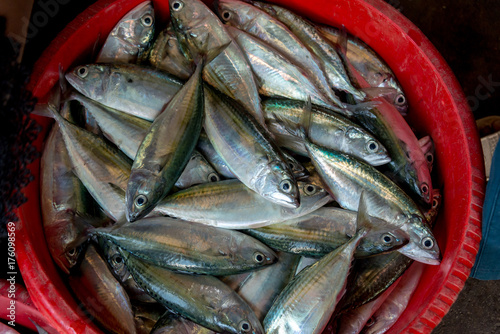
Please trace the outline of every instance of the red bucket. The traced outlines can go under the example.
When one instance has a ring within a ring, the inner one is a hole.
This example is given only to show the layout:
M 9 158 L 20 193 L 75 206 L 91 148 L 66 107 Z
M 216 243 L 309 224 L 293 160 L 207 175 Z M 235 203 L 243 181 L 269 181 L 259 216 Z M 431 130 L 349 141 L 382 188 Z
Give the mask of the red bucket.
M 474 120 L 460 86 L 448 66 L 424 35 L 410 22 L 397 11 L 381 0 L 274 0 L 317 22 L 346 27 L 347 31 L 357 36 L 371 46 L 391 67 L 405 91 L 410 108 L 408 121 L 418 132 L 431 135 L 436 145 L 435 187 L 442 188 L 443 204 L 434 231 L 444 258 L 440 266 L 427 266 L 417 289 L 406 310 L 388 333 L 430 333 L 448 311 L 462 289 L 474 262 L 481 236 L 481 216 L 485 182 L 482 152 Z M 35 304 L 55 329 L 65 333 L 96 333 L 100 332 L 91 322 L 72 295 L 51 259 L 43 233 L 39 199 L 39 159 L 30 166 L 36 180 L 24 189 L 29 201 L 18 210 L 20 221 L 17 225 L 17 259 L 28 289 Z M 58 35 L 36 64 L 29 87 L 37 98 L 44 97 L 58 80 L 59 64 L 66 70 L 76 65 L 92 61 L 92 51 L 99 35 L 102 42 L 120 18 L 143 0 L 100 0 L 81 14 Z M 159 22 L 168 19 L 168 0 L 153 1 Z M 35 143 L 40 151 L 50 122 L 46 119 L 36 118 L 45 127 Z

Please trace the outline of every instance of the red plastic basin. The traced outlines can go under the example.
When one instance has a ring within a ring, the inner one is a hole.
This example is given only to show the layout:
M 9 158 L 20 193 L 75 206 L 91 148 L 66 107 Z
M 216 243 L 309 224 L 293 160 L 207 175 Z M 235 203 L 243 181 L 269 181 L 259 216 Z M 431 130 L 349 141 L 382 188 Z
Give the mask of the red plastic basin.
M 404 314 L 388 333 L 429 333 L 439 323 L 459 294 L 474 262 L 481 236 L 481 217 L 485 180 L 482 154 L 474 120 L 460 87 L 446 63 L 424 35 L 410 22 L 398 12 L 381 0 L 274 0 L 279 4 L 283 4 L 315 21 L 336 26 L 345 25 L 347 31 L 357 36 L 367 43 L 382 57 L 394 71 L 405 91 L 410 105 L 409 122 L 418 132 L 431 135 L 436 145 L 435 187 L 442 188 L 443 203 L 434 233 L 444 256 L 440 266 L 427 266 L 417 289 Z M 18 262 L 28 289 L 35 304 L 55 329 L 65 333 L 95 333 L 99 331 L 86 316 L 73 297 L 50 257 L 42 229 L 39 199 L 39 161 L 35 161 L 30 167 L 36 179 L 24 190 L 29 201 L 19 209 L 20 220 L 17 227 L 17 252 Z M 58 70 L 59 64 L 66 70 L 72 66 L 92 61 L 92 50 L 99 35 L 101 44 L 119 19 L 143 0 L 101 0 L 87 9 L 62 31 L 45 52 L 36 65 L 29 87 L 36 97 L 43 97 L 58 80 Z M 163 21 L 168 18 L 168 0 L 153 1 L 158 19 Z M 37 117 L 45 131 L 36 139 L 36 146 L 41 149 L 50 121 Z

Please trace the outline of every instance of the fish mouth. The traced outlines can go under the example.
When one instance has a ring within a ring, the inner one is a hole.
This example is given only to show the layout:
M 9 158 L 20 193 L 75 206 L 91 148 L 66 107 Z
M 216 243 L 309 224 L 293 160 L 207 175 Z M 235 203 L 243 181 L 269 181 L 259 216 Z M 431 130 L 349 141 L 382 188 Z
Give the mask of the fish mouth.
M 418 262 L 430 265 L 440 265 L 442 258 L 439 252 L 438 253 L 430 251 L 426 251 L 419 248 L 414 244 L 410 243 L 397 250 L 397 251 L 406 256 Z
M 383 155 L 381 156 L 379 155 L 371 157 L 364 158 L 366 159 L 364 160 L 370 164 L 370 165 L 375 166 L 380 166 L 388 163 L 392 161 L 391 157 L 388 155 Z

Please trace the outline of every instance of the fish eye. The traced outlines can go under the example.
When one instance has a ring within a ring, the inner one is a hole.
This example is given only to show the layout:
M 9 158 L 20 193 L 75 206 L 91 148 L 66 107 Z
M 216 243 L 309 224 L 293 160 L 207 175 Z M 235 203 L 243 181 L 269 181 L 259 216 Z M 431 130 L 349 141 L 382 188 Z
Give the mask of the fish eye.
M 141 207 L 143 207 L 147 202 L 147 197 L 143 195 L 137 195 L 135 199 L 135 205 L 140 208 Z
M 83 67 L 79 67 L 76 71 L 79 77 L 84 78 L 88 75 L 88 70 L 86 66 L 81 66 Z
M 286 193 L 290 193 L 292 190 L 292 184 L 290 180 L 283 180 L 280 184 L 279 186 L 282 191 Z
M 386 233 L 382 235 L 382 240 L 385 244 L 389 244 L 393 242 L 394 239 L 392 235 Z
M 120 254 L 119 256 L 118 254 L 113 256 L 112 261 L 115 265 L 121 265 L 123 263 L 123 259 Z
M 260 264 L 264 262 L 265 258 L 265 255 L 263 253 L 259 252 L 255 252 L 253 256 L 253 258 L 255 262 Z
M 421 186 L 421 190 L 423 194 L 428 194 L 429 190 L 429 188 L 427 184 L 425 183 L 424 182 Z
M 379 147 L 379 145 L 374 141 L 372 140 L 368 142 L 366 148 L 367 146 L 367 150 L 371 153 L 373 153 L 377 151 Z
M 304 193 L 307 195 L 311 195 L 315 194 L 317 190 L 316 186 L 315 186 L 311 184 L 307 184 L 304 188 Z
M 438 206 L 438 202 L 435 198 L 432 202 L 432 208 L 434 208 L 434 209 Z
M 400 106 L 405 104 L 406 103 L 406 99 L 403 94 L 399 94 L 395 97 L 395 101 L 396 105 L 400 105 Z
M 423 248 L 428 249 L 428 250 L 433 248 L 434 244 L 434 242 L 431 237 L 426 237 L 422 239 L 421 243 L 423 247 Z
M 148 27 L 152 26 L 152 25 L 154 21 L 153 17 L 149 14 L 146 14 L 148 15 L 144 15 L 141 19 L 141 22 L 143 26 Z
M 433 154 L 430 153 L 426 155 L 426 160 L 430 163 L 434 162 L 433 161 Z
M 297 169 L 296 165 L 292 162 L 289 162 L 289 165 L 290 169 L 295 170 Z
M 228 20 L 231 18 L 231 13 L 228 11 L 224 11 L 223 13 L 222 11 L 222 15 L 221 13 L 223 19 L 227 21 Z
M 172 5 L 172 9 L 175 11 L 178 11 L 182 9 L 183 7 L 183 3 L 179 1 L 175 1 Z
M 251 327 L 250 323 L 246 320 L 244 320 L 239 323 L 239 328 L 243 333 L 247 333 L 251 331 Z
M 216 182 L 220 180 L 219 176 L 217 175 L 219 174 L 214 173 L 210 173 L 208 176 L 208 180 L 211 182 Z
M 375 321 L 373 318 L 374 317 L 370 317 L 368 321 L 367 321 L 365 325 L 366 327 L 370 327 L 374 325 Z

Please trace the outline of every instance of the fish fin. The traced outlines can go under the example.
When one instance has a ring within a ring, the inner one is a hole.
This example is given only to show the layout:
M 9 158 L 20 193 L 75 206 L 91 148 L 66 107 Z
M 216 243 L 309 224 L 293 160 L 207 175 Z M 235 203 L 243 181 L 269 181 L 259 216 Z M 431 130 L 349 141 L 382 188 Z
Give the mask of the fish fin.
M 230 44 L 235 42 L 232 39 L 231 41 L 219 47 L 215 48 L 212 49 L 205 53 L 201 53 L 195 57 L 193 61 L 197 65 L 202 62 L 204 66 L 208 64 L 220 55 Z
M 372 109 L 375 108 L 381 104 L 381 102 L 377 101 L 366 101 L 368 102 L 364 102 L 355 104 L 350 104 L 345 107 L 353 114 L 358 114 L 356 115 L 362 114 L 367 111 Z
M 98 47 L 100 43 L 101 36 L 101 32 L 99 32 L 95 41 L 93 45 L 91 55 L 92 53 L 92 59 L 97 59 L 100 53 L 100 51 Z
M 279 115 L 273 113 L 273 117 L 277 124 L 281 126 L 294 137 L 304 140 L 306 140 L 306 132 L 302 124 L 295 124 L 289 120 Z
M 372 230 L 374 226 L 373 225 L 371 221 L 371 217 L 368 215 L 367 211 L 367 207 L 368 207 L 366 198 L 365 191 L 362 191 L 359 202 L 356 223 L 356 229 L 358 232 L 362 229 L 366 230 L 368 232 Z
M 342 57 L 346 59 L 348 44 L 348 36 L 347 31 L 344 25 L 343 24 L 339 30 L 339 34 L 337 42 L 337 46 L 338 50 Z
M 61 63 L 60 62 L 58 66 L 59 76 L 59 85 L 61 96 L 63 96 L 67 91 L 68 90 L 67 86 L 67 82 L 65 76 L 64 69 Z

